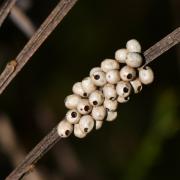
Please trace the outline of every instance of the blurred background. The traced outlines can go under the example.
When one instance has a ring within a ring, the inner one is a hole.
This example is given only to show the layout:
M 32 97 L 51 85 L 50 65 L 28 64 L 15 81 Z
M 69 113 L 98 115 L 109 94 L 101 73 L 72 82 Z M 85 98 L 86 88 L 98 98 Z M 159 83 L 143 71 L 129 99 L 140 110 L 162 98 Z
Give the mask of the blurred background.
M 87 76 L 91 68 L 99 65 L 104 58 L 113 58 L 115 50 L 124 47 L 127 40 L 134 38 L 140 40 L 144 51 L 180 25 L 180 0 L 110 0 L 80 0 L 73 9 L 33 57 L 0 97 L 0 180 L 4 179 L 10 172 L 37 143 L 64 117 L 66 110 L 64 106 L 64 98 L 71 93 L 72 85 Z M 38 164 L 35 172 L 25 178 L 27 180 L 72 180 L 90 179 L 99 180 L 153 180 L 165 179 L 180 180 L 180 62 L 180 47 L 176 46 L 150 64 L 155 73 L 155 81 L 152 85 L 145 87 L 139 95 L 134 95 L 128 103 L 119 105 L 119 114 L 117 120 L 111 123 L 105 123 L 101 130 L 91 133 L 85 139 L 80 140 L 72 136 L 59 142 Z M 0 70 L 2 71 L 6 63 L 15 57 L 28 40 L 28 33 L 22 29 L 15 15 L 11 14 L 11 17 L 7 18 L 0 31 Z M 45 0 L 19 0 L 17 6 L 21 10 L 25 12 L 35 27 L 39 26 L 57 3 L 58 0 L 51 1 Z

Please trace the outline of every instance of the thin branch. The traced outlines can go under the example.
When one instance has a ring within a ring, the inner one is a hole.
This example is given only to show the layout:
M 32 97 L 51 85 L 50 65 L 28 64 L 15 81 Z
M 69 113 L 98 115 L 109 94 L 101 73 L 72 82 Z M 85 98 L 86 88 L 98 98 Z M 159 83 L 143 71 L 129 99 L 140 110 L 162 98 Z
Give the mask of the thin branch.
M 2 73 L 0 76 L 1 81 L 0 82 L 0 94 L 1 94 L 18 73 L 30 59 L 31 57 L 38 49 L 47 38 L 53 31 L 56 27 L 63 19 L 75 4 L 78 0 L 61 0 L 54 9 L 51 13 L 46 19 L 36 32 L 17 56 L 15 59 L 16 63 L 16 66 L 14 66 L 14 71 L 10 74 L 8 74 L 8 77 L 4 76 L 2 76 L 3 72 Z M 6 68 L 3 70 L 6 71 Z
M 61 174 L 63 174 L 67 175 L 68 179 L 72 179 L 75 177 L 77 178 L 81 172 L 82 175 L 83 167 L 76 154 L 71 146 L 68 142 L 69 141 L 64 141 L 63 144 L 58 143 L 54 149 L 52 151 L 53 158 L 55 159 L 57 166 L 56 164 L 57 169 L 61 170 Z M 36 111 L 36 119 L 38 119 L 38 127 L 40 131 L 44 134 L 46 134 L 48 129 L 53 126 L 55 117 L 55 115 L 52 111 L 50 107 L 40 103 L 37 108 Z M 59 153 L 60 151 L 61 153 L 61 154 Z
M 168 35 L 158 42 L 151 47 L 143 53 L 145 58 L 145 65 L 149 64 L 151 62 L 161 55 L 167 51 L 171 48 L 179 43 L 180 43 L 180 27 L 179 27 L 176 29 Z
M 35 146 L 35 147 L 19 165 L 6 179 L 7 180 L 17 180 L 21 178 L 25 175 L 29 173 L 32 169 L 37 161 L 42 158 L 45 154 L 47 152 L 61 139 L 57 132 L 56 126 L 43 140 L 39 142 L 39 144 Z M 178 28 L 157 43 L 144 52 L 145 59 L 146 61 L 146 65 L 153 61 L 154 60 L 159 56 L 164 53 L 169 49 L 180 42 L 180 28 Z
M 17 0 L 5 0 L 5 1 L 2 5 L 0 9 L 0 27 L 1 27 L 4 21 L 13 7 L 15 4 Z
M 0 9 L 0 28 L 1 26 L 6 18 L 7 18 L 8 14 L 10 13 L 10 17 L 19 28 L 24 32 L 27 37 L 31 37 L 34 32 L 35 32 L 35 28 L 33 24 L 30 20 L 25 14 L 22 9 L 15 5 L 15 4 L 17 0 L 5 0 Z M 9 12 L 11 11 L 11 13 Z
M 35 163 L 44 156 L 45 153 L 49 150 L 61 139 L 57 132 L 57 130 L 55 127 L 40 143 L 36 146 L 16 168 L 6 179 L 7 180 L 16 180 L 20 179 L 26 175 L 27 174 L 31 172 L 34 167 Z
M 14 129 L 10 121 L 9 117 L 3 114 L 0 114 L 0 146 L 2 151 L 7 155 L 10 160 L 13 167 L 16 167 L 19 163 L 21 161 L 25 158 L 25 153 L 24 149 L 19 142 Z M 26 180 L 43 180 L 45 176 L 42 172 L 38 171 L 34 171 L 31 175 L 26 178 Z

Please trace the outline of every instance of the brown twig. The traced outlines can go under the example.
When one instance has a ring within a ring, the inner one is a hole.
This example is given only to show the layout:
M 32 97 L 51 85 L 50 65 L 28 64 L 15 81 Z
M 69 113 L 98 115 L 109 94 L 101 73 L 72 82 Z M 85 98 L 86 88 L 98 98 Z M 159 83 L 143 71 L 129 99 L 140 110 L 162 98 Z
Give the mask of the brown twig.
M 31 172 L 34 167 L 35 163 L 44 156 L 45 153 L 49 150 L 61 139 L 57 132 L 57 130 L 55 127 L 40 143 L 36 146 L 16 168 L 6 179 L 7 180 L 16 180 L 20 179 L 26 175 L 27 174 Z
M 0 27 L 1 27 L 4 21 L 13 7 L 15 4 L 17 0 L 5 0 L 5 1 L 2 5 L 0 9 Z
M 44 156 L 46 152 L 52 148 L 60 139 L 59 135 L 58 137 L 57 129 L 55 128 L 33 149 L 21 163 L 6 179 L 7 180 L 17 180 L 19 179 L 31 171 L 32 168 L 30 167 L 34 167 L 34 165 L 40 158 Z M 178 28 L 150 48 L 144 52 L 144 54 L 146 61 L 146 65 L 154 60 L 159 56 L 165 52 L 176 44 L 178 44 L 180 41 L 180 28 Z
M 54 149 L 52 151 L 53 158 L 55 159 L 57 165 L 57 169 L 61 170 L 61 173 L 66 175 L 68 179 L 72 179 L 75 177 L 77 178 L 80 173 L 82 174 L 82 171 L 85 172 L 81 163 L 75 152 L 68 141 L 64 141 L 62 144 L 58 143 Z M 53 126 L 55 117 L 55 115 L 51 109 L 51 108 L 45 105 L 40 103 L 38 106 L 38 108 L 36 110 L 36 119 L 38 119 L 38 127 L 40 131 L 44 133 L 42 134 L 46 134 L 48 129 Z M 60 151 L 61 153 L 61 154 L 59 153 Z
M 15 67 L 13 72 L 6 77 L 0 75 L 1 82 L 0 83 L 0 94 L 3 92 L 8 85 L 14 78 L 18 73 L 30 59 L 31 57 L 37 50 L 52 32 L 56 27 L 63 19 L 75 4 L 78 0 L 61 0 L 54 9 L 51 13 L 46 19 L 36 32 L 28 42 L 25 46 L 20 52 L 15 59 L 17 63 L 16 67 Z M 6 68 L 3 70 L 6 71 Z
M 0 9 L 0 28 L 1 26 L 6 18 L 7 18 L 8 14 L 10 13 L 10 17 L 15 24 L 24 32 L 27 37 L 31 37 L 34 32 L 35 32 L 35 28 L 33 24 L 30 20 L 25 14 L 22 9 L 15 5 L 15 4 L 17 0 L 5 0 Z M 11 11 L 11 13 L 9 12 Z
M 19 163 L 21 161 L 25 158 L 25 154 L 26 154 L 23 147 L 21 145 L 18 140 L 18 138 L 14 129 L 10 121 L 9 117 L 3 114 L 0 114 L 0 146 L 2 151 L 7 155 L 10 160 L 13 167 L 16 167 Z M 45 176 L 42 172 L 38 171 L 34 171 L 31 175 L 26 178 L 26 180 L 43 180 Z
M 145 61 L 145 65 L 149 64 L 151 62 L 164 53 L 177 44 L 180 43 L 180 27 L 179 27 L 176 29 L 168 35 L 144 52 Z

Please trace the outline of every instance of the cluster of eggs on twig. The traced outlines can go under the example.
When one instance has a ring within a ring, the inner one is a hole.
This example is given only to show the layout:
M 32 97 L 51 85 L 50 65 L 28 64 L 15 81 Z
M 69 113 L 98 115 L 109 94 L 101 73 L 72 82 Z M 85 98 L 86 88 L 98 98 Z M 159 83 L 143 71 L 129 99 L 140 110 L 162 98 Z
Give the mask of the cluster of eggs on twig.
M 64 138 L 69 136 L 73 131 L 75 136 L 79 138 L 84 138 L 95 126 L 95 129 L 100 129 L 104 121 L 112 121 L 116 119 L 117 115 L 117 111 L 118 103 L 124 103 L 128 101 L 132 92 L 136 94 L 142 90 L 142 84 L 146 85 L 152 83 L 154 79 L 154 74 L 151 68 L 143 65 L 143 58 L 141 54 L 141 46 L 139 42 L 135 39 L 131 39 L 126 43 L 126 48 L 117 50 L 115 53 L 115 59 L 106 59 L 101 62 L 101 66 L 93 68 L 90 72 L 88 77 L 84 78 L 81 82 L 74 83 L 72 90 L 74 94 L 67 96 L 65 100 L 65 106 L 69 109 L 66 114 L 65 118 L 58 124 L 57 129 L 59 136 Z

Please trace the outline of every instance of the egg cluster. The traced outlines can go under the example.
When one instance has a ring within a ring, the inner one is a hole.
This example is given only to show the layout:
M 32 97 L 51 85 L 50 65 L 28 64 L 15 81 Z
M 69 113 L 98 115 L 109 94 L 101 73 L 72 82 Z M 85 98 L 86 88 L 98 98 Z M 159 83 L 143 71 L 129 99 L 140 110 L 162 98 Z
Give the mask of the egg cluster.
M 154 75 L 152 69 L 149 67 L 143 67 L 143 58 L 141 54 L 141 47 L 139 42 L 135 39 L 131 39 L 126 43 L 126 48 L 117 50 L 115 53 L 115 59 L 106 59 L 101 62 L 101 66 L 93 68 L 90 72 L 88 77 L 84 78 L 81 82 L 74 83 L 72 90 L 74 94 L 67 96 L 65 100 L 65 106 L 69 109 L 66 114 L 65 118 L 58 124 L 57 130 L 59 135 L 64 138 L 69 136 L 73 131 L 75 136 L 79 138 L 83 138 L 95 127 L 96 130 L 100 129 L 104 121 L 112 121 L 116 119 L 117 115 L 117 111 L 118 103 L 124 103 L 130 100 L 130 95 L 134 92 L 135 94 L 139 93 L 142 89 L 142 84 L 146 85 L 152 83 L 154 79 Z

